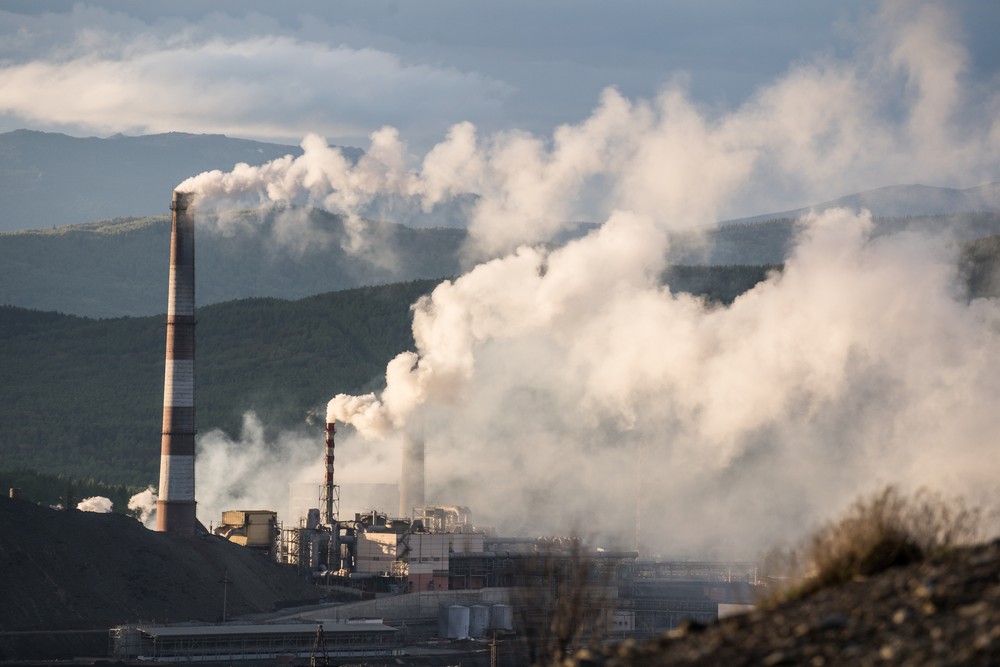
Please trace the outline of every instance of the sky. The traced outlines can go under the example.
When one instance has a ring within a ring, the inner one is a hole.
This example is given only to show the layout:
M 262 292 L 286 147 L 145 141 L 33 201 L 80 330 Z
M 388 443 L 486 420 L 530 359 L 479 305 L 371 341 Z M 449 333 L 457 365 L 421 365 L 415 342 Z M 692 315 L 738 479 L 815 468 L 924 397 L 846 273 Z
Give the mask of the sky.
M 0 22 L 0 122 L 4 128 L 25 127 L 78 133 L 207 132 L 299 143 L 304 153 L 259 167 L 194 175 L 181 186 L 198 194 L 201 214 L 254 203 L 309 203 L 345 216 L 351 250 L 363 254 L 378 241 L 365 222 L 374 213 L 468 205 L 468 270 L 413 305 L 414 346 L 388 362 L 384 390 L 354 397 L 331 385 L 327 416 L 349 425 L 338 444 L 338 472 L 344 482 L 387 482 L 398 476 L 400 440 L 425 439 L 429 501 L 472 506 L 484 522 L 517 534 L 580 527 L 647 553 L 732 557 L 795 535 L 881 484 L 967 493 L 973 502 L 997 498 L 1000 308 L 990 299 L 967 301 L 957 291 L 955 246 L 915 235 L 876 238 L 870 213 L 843 209 L 803 216 L 785 267 L 725 308 L 673 291 L 660 281 L 674 234 L 740 215 L 792 208 L 881 185 L 912 183 L 966 187 L 1000 181 L 1000 58 L 993 30 L 1000 22 L 996 1 L 906 2 L 505 2 L 295 3 L 293 12 L 263 3 L 131 3 L 5 3 Z M 319 438 L 265 442 L 260 424 L 250 415 L 243 435 L 207 433 L 199 438 L 199 507 L 264 506 L 265 501 L 210 487 L 228 470 L 256 470 L 289 482 L 319 478 Z M 597 224 L 562 246 L 546 245 L 586 219 Z M 354 165 L 327 142 L 366 149 Z
M 602 90 L 612 85 L 628 98 L 654 98 L 665 85 L 682 81 L 693 99 L 711 113 L 725 113 L 746 102 L 756 90 L 805 60 L 842 57 L 873 36 L 858 28 L 880 9 L 876 3 L 855 0 L 833 3 L 723 0 L 709 3 L 686 0 L 607 3 L 593 0 L 489 3 L 452 0 L 276 3 L 266 2 L 121 1 L 68 3 L 59 1 L 8 0 L 0 5 L 0 131 L 25 127 L 79 135 L 141 134 L 171 131 L 210 133 L 296 144 L 306 133 L 317 133 L 338 144 L 364 146 L 371 131 L 392 124 L 419 153 L 442 139 L 449 126 L 467 120 L 485 131 L 520 130 L 548 136 L 558 124 L 580 122 L 597 104 Z M 1000 23 L 1000 6 L 990 0 L 949 1 L 970 56 L 968 75 L 975 82 L 995 84 L 1000 55 L 993 28 Z

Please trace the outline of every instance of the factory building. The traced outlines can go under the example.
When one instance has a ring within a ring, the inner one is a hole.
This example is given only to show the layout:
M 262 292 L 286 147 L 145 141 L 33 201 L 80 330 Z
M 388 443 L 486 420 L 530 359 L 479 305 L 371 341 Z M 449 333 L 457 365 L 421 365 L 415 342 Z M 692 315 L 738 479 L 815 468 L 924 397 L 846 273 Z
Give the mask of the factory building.
M 399 631 L 375 619 L 359 622 L 335 622 L 271 624 L 138 626 L 120 626 L 110 630 L 111 656 L 119 660 L 227 664 L 238 662 L 301 664 L 302 660 L 320 659 L 321 664 L 330 658 L 360 660 L 400 655 Z
M 272 559 L 276 559 L 279 553 L 280 543 L 280 531 L 276 512 L 268 510 L 230 510 L 223 512 L 220 523 L 213 532 L 218 535 L 234 543 L 256 551 Z

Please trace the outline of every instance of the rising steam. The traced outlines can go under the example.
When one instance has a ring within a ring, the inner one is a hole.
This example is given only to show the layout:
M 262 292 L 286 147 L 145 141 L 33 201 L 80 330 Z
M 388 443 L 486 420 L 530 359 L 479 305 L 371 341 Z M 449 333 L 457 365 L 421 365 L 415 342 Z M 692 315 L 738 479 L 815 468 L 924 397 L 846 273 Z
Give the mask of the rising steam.
M 352 424 L 362 437 L 376 440 L 406 429 L 419 416 L 427 444 L 429 499 L 473 505 L 479 518 L 506 531 L 558 531 L 575 524 L 621 544 L 680 553 L 735 555 L 798 532 L 874 484 L 889 482 L 965 491 L 980 501 L 994 494 L 1000 414 L 993 403 L 1000 387 L 1000 310 L 994 302 L 956 299 L 953 250 L 914 236 L 870 239 L 872 223 L 866 212 L 838 210 L 807 216 L 785 269 L 722 309 L 660 285 L 672 234 L 740 214 L 779 209 L 880 185 L 913 181 L 970 185 L 997 178 L 1000 131 L 995 99 L 980 99 L 962 85 L 965 60 L 946 14 L 938 7 L 891 3 L 870 29 L 873 45 L 851 62 L 820 60 L 794 68 L 739 109 L 717 117 L 706 114 L 675 84 L 653 101 L 630 100 L 609 89 L 588 120 L 559 128 L 549 140 L 514 132 L 481 138 L 471 124 L 456 125 L 443 142 L 417 161 L 391 128 L 377 131 L 365 156 L 353 165 L 316 135 L 305 138 L 300 158 L 198 176 L 180 185 L 205 197 L 319 205 L 352 219 L 363 243 L 363 216 L 373 207 L 393 211 L 393 202 L 417 202 L 425 210 L 471 194 L 469 257 L 482 262 L 456 280 L 443 283 L 414 306 L 415 350 L 401 353 L 387 366 L 385 391 L 363 396 L 336 395 L 327 417 Z M 542 245 L 582 219 L 605 221 L 597 230 L 555 249 Z M 637 505 L 643 531 L 636 537 Z
M 151 485 L 144 490 L 132 496 L 128 502 L 128 510 L 145 526 L 151 529 L 155 528 L 155 517 L 156 505 L 158 496 L 155 488 Z
M 82 500 L 77 504 L 76 509 L 81 511 L 99 513 L 110 513 L 113 508 L 113 502 L 109 499 L 105 497 L 96 496 Z

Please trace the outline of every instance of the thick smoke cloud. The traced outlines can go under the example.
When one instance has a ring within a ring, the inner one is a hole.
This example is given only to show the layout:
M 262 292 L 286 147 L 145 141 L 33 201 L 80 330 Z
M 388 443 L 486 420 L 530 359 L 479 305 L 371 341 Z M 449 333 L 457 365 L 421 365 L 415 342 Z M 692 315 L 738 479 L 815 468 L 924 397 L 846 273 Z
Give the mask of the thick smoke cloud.
M 807 216 L 786 267 L 724 309 L 672 291 L 659 282 L 673 235 L 743 213 L 777 209 L 895 182 L 973 185 L 999 177 L 997 99 L 964 86 L 964 52 L 945 14 L 936 6 L 889 4 L 871 31 L 871 45 L 850 61 L 822 59 L 798 65 L 735 111 L 713 116 L 693 102 L 678 82 L 654 100 L 631 100 L 610 89 L 588 120 L 559 128 L 550 139 L 514 132 L 483 136 L 470 123 L 454 126 L 446 139 L 418 160 L 390 127 L 375 133 L 365 158 L 351 165 L 317 136 L 306 137 L 303 157 L 196 177 L 182 186 L 214 198 L 318 204 L 360 222 L 370 206 L 392 211 L 394 201 L 416 202 L 428 211 L 454 198 L 472 196 L 469 257 L 480 262 L 459 278 L 442 284 L 414 307 L 415 350 L 403 352 L 387 366 L 385 391 L 364 396 L 337 395 L 328 405 L 328 417 L 349 423 L 376 449 L 419 421 L 427 443 L 428 500 L 472 505 L 478 520 L 515 533 L 559 532 L 575 527 L 616 547 L 636 545 L 646 552 L 737 557 L 802 531 L 877 484 L 927 485 L 981 502 L 994 498 L 997 455 L 991 436 L 1000 425 L 993 401 L 1000 379 L 1000 312 L 994 302 L 957 299 L 954 249 L 912 235 L 871 238 L 872 219 L 863 211 L 834 210 Z M 543 245 L 584 219 L 604 221 L 597 230 L 555 249 Z
M 800 241 L 785 269 L 723 309 L 656 285 L 664 234 L 640 220 L 619 215 L 594 235 L 548 254 L 530 250 L 481 266 L 452 283 L 445 283 L 417 307 L 414 320 L 419 356 L 406 355 L 409 372 L 389 376 L 387 391 L 358 414 L 355 425 L 377 439 L 381 428 L 401 428 L 420 413 L 427 436 L 429 497 L 444 501 L 460 499 L 476 508 L 478 518 L 510 531 L 551 530 L 582 523 L 605 539 L 628 545 L 635 539 L 635 505 L 641 505 L 640 547 L 678 552 L 752 555 L 752 549 L 797 532 L 877 484 L 889 482 L 967 493 L 988 503 L 997 489 L 991 474 L 998 462 L 992 435 L 1000 424 L 994 405 L 1000 367 L 1000 311 L 992 301 L 963 302 L 954 297 L 953 255 L 918 237 L 870 239 L 870 217 L 836 209 L 804 221 Z M 330 408 L 335 415 L 350 398 L 336 398 Z
M 687 93 L 682 79 L 667 87 L 655 100 L 631 100 L 610 88 L 591 115 L 579 124 L 559 126 L 550 139 L 514 131 L 482 136 L 470 122 L 453 126 L 445 139 L 420 158 L 413 156 L 394 128 L 386 127 L 372 134 L 366 156 L 354 165 L 317 135 L 305 137 L 302 157 L 281 159 L 260 167 L 239 166 L 230 173 L 209 172 L 183 182 L 178 188 L 255 203 L 292 202 L 319 206 L 349 217 L 355 251 L 366 246 L 364 217 L 391 217 L 402 223 L 417 205 L 426 212 L 465 196 L 471 202 L 469 259 L 482 260 L 513 252 L 519 245 L 548 242 L 584 220 L 601 221 L 619 209 L 650 217 L 661 227 L 672 230 L 698 228 L 726 218 L 794 207 L 884 185 L 915 182 L 968 187 L 1000 178 L 995 156 L 1000 145 L 1000 96 L 965 85 L 966 56 L 947 14 L 941 7 L 891 4 L 868 30 L 872 42 L 852 60 L 817 59 L 797 65 L 734 111 L 713 115 L 698 106 Z

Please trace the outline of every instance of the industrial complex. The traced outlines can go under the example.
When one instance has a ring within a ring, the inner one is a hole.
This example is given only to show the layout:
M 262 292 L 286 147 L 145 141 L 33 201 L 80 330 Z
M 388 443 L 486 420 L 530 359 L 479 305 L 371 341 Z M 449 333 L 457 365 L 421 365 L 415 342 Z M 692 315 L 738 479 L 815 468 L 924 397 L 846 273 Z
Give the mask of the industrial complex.
M 474 524 L 474 510 L 464 506 L 427 504 L 424 495 L 424 446 L 420 437 L 404 438 L 398 512 L 393 515 L 377 509 L 342 517 L 335 475 L 335 423 L 325 424 L 325 477 L 316 483 L 316 505 L 294 520 L 280 523 L 275 508 L 233 508 L 223 512 L 210 532 L 195 519 L 195 438 L 194 194 L 175 191 L 172 204 L 172 230 L 160 477 L 157 530 L 184 536 L 211 533 L 287 566 L 329 593 L 331 602 L 247 619 L 224 619 L 223 624 L 131 625 L 111 629 L 111 653 L 115 658 L 198 663 L 258 662 L 300 664 L 322 658 L 329 664 L 384 664 L 407 655 L 409 664 L 436 664 L 427 655 L 454 656 L 463 664 L 520 664 L 506 655 L 530 656 L 552 640 L 567 645 L 615 639 L 651 637 L 687 621 L 704 623 L 751 605 L 759 582 L 755 562 L 645 562 L 636 551 L 591 550 L 575 537 L 506 537 Z

